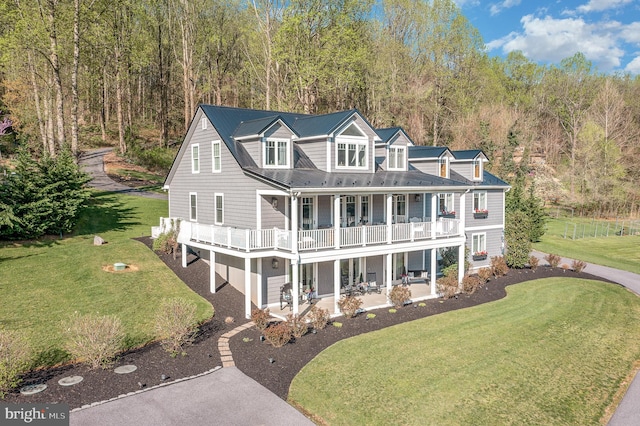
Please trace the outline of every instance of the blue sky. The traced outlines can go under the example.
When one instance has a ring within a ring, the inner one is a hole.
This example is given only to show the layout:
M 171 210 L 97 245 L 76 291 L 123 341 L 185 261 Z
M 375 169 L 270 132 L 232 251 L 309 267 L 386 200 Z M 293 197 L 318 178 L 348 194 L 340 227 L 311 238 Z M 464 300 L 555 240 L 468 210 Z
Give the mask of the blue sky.
M 506 56 L 510 51 L 521 50 L 530 60 L 543 64 L 557 64 L 564 58 L 572 56 L 580 50 L 600 72 L 610 73 L 617 72 L 627 72 L 634 75 L 640 74 L 640 0 L 496 0 L 492 1 L 478 0 L 454 0 L 467 18 L 481 33 L 490 55 Z

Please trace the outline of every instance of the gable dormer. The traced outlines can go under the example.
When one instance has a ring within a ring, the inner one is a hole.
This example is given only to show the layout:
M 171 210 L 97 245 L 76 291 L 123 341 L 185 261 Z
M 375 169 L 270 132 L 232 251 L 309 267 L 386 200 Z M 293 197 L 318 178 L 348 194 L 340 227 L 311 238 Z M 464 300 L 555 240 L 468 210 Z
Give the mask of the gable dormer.
M 408 157 L 410 165 L 423 172 L 433 175 L 448 179 L 450 178 L 451 164 L 455 158 L 451 151 L 445 147 L 412 146 L 407 149 L 409 150 Z
M 272 168 L 287 169 L 293 167 L 293 146 L 292 139 L 295 133 L 279 116 L 274 116 L 241 122 L 233 134 L 233 138 L 242 145 L 260 167 L 269 169 Z
M 480 150 L 464 150 L 462 151 L 454 151 L 453 153 L 455 158 L 453 167 L 455 172 L 459 173 L 460 175 L 469 180 L 475 182 L 483 182 L 484 166 L 488 161 L 488 159 L 484 153 Z
M 408 170 L 408 147 L 413 146 L 413 142 L 401 127 L 397 127 L 386 129 L 379 129 L 375 131 L 381 139 L 381 143 L 376 144 L 376 156 L 383 158 L 382 168 L 391 171 L 404 171 Z

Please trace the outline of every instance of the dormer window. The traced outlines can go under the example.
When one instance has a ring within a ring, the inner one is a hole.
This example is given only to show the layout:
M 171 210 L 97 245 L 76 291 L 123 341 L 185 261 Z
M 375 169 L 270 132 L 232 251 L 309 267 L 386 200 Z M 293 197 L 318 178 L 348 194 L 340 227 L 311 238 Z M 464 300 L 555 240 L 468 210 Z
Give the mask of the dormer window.
M 441 157 L 439 160 L 439 176 L 443 178 L 449 178 L 449 158 L 447 157 Z
M 346 129 L 336 136 L 336 169 L 366 169 L 368 166 L 368 161 L 369 141 L 367 137 L 355 123 L 351 123 Z
M 389 147 L 388 162 L 388 170 L 406 170 L 406 147 L 394 147 Z
M 290 162 L 289 147 L 289 141 L 284 139 L 266 139 L 264 146 L 264 168 L 284 168 L 289 167 Z
M 473 161 L 473 180 L 482 180 L 483 172 L 483 164 L 481 159 L 477 159 Z

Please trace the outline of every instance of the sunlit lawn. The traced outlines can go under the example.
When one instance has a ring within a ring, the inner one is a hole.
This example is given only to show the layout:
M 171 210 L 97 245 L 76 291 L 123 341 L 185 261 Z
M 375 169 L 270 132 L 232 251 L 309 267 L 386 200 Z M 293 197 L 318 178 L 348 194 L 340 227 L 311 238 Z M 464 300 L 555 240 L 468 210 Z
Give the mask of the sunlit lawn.
M 2 299 L 0 306 L 0 327 L 19 331 L 27 336 L 36 350 L 54 352 L 61 347 L 61 322 L 74 312 L 118 315 L 127 331 L 127 342 L 131 347 L 153 339 L 153 317 L 159 303 L 163 298 L 180 296 L 194 301 L 198 305 L 197 315 L 201 321 L 212 315 L 212 305 L 190 290 L 149 248 L 131 238 L 150 234 L 150 227 L 158 222 L 158 217 L 167 215 L 167 202 L 131 196 L 96 193 L 92 200 L 92 205 L 83 218 L 74 236 L 62 239 L 50 239 L 20 244 L 4 244 L 0 249 L 0 292 Z M 105 272 L 103 268 L 116 262 L 123 262 L 131 266 L 126 272 Z M 108 243 L 101 246 L 93 246 L 93 235 L 101 235 Z
M 587 262 L 608 266 L 637 273 L 640 273 L 640 236 L 634 235 L 616 236 L 612 231 L 608 237 L 591 237 L 576 239 L 564 238 L 567 220 L 550 219 L 547 225 L 548 229 L 546 234 L 542 238 L 541 242 L 534 244 L 535 249 L 547 253 L 553 253 L 570 258 L 583 260 Z M 577 219 L 571 219 L 578 223 L 591 222 L 591 219 Z
M 349 424 L 385 425 L 390 424 L 418 425 L 573 424 L 577 425 L 598 424 L 622 381 L 631 372 L 633 362 L 640 359 L 640 298 L 619 286 L 581 279 L 545 279 L 508 287 L 508 295 L 505 299 L 471 308 L 434 316 L 341 341 L 324 351 L 301 371 L 291 385 L 289 398 L 322 423 L 334 425 Z

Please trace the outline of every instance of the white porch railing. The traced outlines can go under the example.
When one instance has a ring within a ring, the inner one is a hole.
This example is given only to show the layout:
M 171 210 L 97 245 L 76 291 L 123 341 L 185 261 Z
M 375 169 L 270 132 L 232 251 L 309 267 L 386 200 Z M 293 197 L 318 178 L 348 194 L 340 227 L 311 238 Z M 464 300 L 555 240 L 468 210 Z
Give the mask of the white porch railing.
M 339 228 L 338 233 L 339 241 L 336 245 L 334 228 L 303 230 L 298 231 L 297 248 L 299 252 L 332 249 L 343 247 L 365 246 L 459 236 L 459 220 L 453 219 L 439 218 L 434 224 L 430 221 L 391 224 L 391 234 L 387 225 L 368 225 Z M 232 228 L 181 221 L 180 228 L 179 242 L 184 243 L 192 241 L 245 251 L 274 249 L 278 250 L 293 251 L 292 232 L 276 228 L 257 230 Z M 169 219 L 161 218 L 161 225 L 153 228 L 155 232 L 169 230 Z

